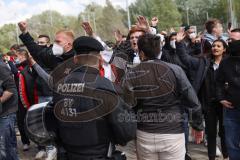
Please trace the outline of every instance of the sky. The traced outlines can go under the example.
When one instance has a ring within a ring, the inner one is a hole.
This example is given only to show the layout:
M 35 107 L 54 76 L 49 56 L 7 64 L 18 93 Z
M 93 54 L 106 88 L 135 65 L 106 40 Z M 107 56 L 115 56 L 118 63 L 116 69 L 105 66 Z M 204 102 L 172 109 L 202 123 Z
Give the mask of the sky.
M 33 15 L 39 14 L 44 11 L 49 9 L 57 11 L 62 14 L 65 15 L 70 15 L 77 16 L 80 12 L 84 10 L 85 6 L 93 2 L 103 5 L 105 4 L 105 0 L 0 0 L 0 26 L 10 23 L 16 23 L 31 17 Z M 110 0 L 114 6 L 120 6 L 125 9 L 126 9 L 126 2 L 127 0 Z M 129 5 L 137 0 L 128 0 L 128 1 Z

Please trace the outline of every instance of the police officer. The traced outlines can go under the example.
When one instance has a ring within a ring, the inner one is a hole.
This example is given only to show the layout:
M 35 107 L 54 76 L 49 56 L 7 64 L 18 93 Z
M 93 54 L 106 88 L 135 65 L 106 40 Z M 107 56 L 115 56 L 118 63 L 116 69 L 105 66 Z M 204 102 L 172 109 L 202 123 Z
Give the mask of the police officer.
M 54 87 L 57 94 L 53 97 L 54 109 L 54 114 L 57 120 L 57 130 L 58 144 L 61 144 L 66 151 L 66 159 L 71 160 L 99 160 L 112 159 L 116 155 L 112 144 L 119 144 L 123 145 L 135 137 L 136 124 L 130 120 L 124 121 L 123 117 L 130 114 L 130 109 L 124 105 L 122 101 L 115 91 L 111 82 L 107 79 L 99 75 L 99 68 L 100 52 L 105 48 L 96 40 L 90 37 L 83 36 L 76 39 L 73 44 L 76 54 L 73 59 L 74 67 L 66 68 L 67 64 L 63 65 L 65 70 L 59 69 L 62 73 L 67 71 L 70 73 L 64 78 L 58 78 L 59 74 L 53 74 L 61 72 L 55 70 L 52 75 L 54 82 Z M 120 153 L 119 156 L 121 158 Z

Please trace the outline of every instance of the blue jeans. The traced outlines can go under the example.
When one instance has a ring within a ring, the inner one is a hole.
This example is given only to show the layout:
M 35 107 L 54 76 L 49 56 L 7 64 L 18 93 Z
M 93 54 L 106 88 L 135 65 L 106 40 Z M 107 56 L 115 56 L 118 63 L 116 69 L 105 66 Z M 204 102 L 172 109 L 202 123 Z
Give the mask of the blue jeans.
M 0 117 L 0 159 L 3 160 L 18 160 L 17 149 L 17 143 L 15 129 L 15 125 L 16 115 L 14 114 L 9 114 L 9 115 L 4 117 Z
M 240 160 L 240 109 L 232 109 L 224 108 L 224 118 L 225 136 L 226 142 L 228 153 L 229 151 L 229 156 L 230 160 Z

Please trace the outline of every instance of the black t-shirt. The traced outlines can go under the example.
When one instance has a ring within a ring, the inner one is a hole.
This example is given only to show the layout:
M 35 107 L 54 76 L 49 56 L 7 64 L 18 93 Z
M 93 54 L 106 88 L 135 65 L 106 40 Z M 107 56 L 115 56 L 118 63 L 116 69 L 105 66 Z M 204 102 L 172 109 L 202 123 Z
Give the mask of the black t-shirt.
M 17 111 L 17 106 L 18 102 L 17 91 L 16 86 L 14 81 L 13 76 L 10 70 L 5 63 L 1 60 L 0 61 L 0 86 L 2 91 L 1 95 L 1 97 L 4 91 L 8 91 L 12 93 L 14 93 L 13 94 L 10 99 L 9 98 L 6 102 L 2 103 L 2 112 L 0 113 L 0 117 L 6 116 L 7 115 L 11 113 L 13 113 Z

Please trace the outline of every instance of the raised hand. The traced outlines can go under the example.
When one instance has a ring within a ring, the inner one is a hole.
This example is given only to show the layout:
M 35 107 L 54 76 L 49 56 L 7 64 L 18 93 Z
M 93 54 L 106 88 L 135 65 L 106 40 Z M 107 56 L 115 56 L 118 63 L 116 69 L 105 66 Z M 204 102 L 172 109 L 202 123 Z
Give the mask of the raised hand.
M 22 33 L 26 33 L 27 31 L 27 22 L 26 21 L 22 21 L 18 23 L 19 28 Z
M 29 52 L 28 51 L 27 59 L 30 65 L 33 66 L 35 63 L 36 65 L 36 62 L 33 58 Z
M 181 30 L 177 33 L 176 40 L 178 42 L 182 41 L 185 37 L 186 36 L 184 30 L 183 29 L 179 29 Z
M 153 17 L 151 21 L 151 25 L 154 27 L 157 26 L 158 22 L 158 18 L 157 17 Z
M 89 36 L 93 36 L 93 34 L 94 34 L 91 26 L 89 22 L 83 22 L 82 25 L 81 25 L 87 34 Z
M 121 30 L 116 30 L 114 33 L 115 39 L 117 44 L 121 43 L 123 38 L 122 39 L 122 35 L 120 31 Z
M 146 18 L 143 16 L 138 16 L 137 19 L 137 24 L 136 22 L 137 27 L 138 27 L 145 30 L 147 32 L 151 31 L 150 30 L 150 27 L 148 22 Z

